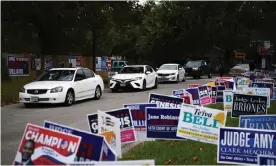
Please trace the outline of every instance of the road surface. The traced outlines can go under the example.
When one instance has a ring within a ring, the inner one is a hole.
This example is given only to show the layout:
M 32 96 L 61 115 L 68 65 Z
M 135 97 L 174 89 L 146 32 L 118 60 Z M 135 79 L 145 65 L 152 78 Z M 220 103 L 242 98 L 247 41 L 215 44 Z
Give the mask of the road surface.
M 89 100 L 82 102 L 77 103 L 70 107 L 57 106 L 53 106 L 33 108 L 25 108 L 23 104 L 18 104 L 2 107 L 1 116 L 1 127 L 2 131 L 1 136 L 1 155 L 1 165 L 10 165 L 12 164 L 26 125 L 28 123 L 39 125 L 43 125 L 44 120 L 47 120 L 77 128 L 84 130 L 89 131 L 88 123 L 86 117 L 87 114 L 97 112 L 97 110 L 107 111 L 107 110 L 119 108 L 123 107 L 123 104 L 134 103 L 147 103 L 148 99 L 148 94 L 152 92 L 162 94 L 171 95 L 172 91 L 178 89 L 187 88 L 188 84 L 202 84 L 207 83 L 210 79 L 190 80 L 189 78 L 186 82 L 182 82 L 177 84 L 160 84 L 158 89 L 153 90 L 149 90 L 141 92 L 128 92 L 110 93 L 109 89 L 106 89 L 101 99 L 99 100 Z

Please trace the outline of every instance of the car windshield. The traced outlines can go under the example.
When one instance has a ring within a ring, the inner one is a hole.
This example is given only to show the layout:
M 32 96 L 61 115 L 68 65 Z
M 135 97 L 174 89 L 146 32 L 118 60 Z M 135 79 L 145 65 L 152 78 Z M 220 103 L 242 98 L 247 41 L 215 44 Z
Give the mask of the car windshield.
M 74 76 L 75 70 L 49 70 L 38 77 L 37 81 L 72 81 Z
M 123 74 L 138 73 L 144 73 L 144 67 L 124 67 L 124 69 L 123 67 L 119 73 Z
M 177 70 L 177 65 L 163 65 L 158 69 L 161 70 Z
M 188 67 L 196 67 L 201 65 L 202 61 L 190 61 L 185 65 Z

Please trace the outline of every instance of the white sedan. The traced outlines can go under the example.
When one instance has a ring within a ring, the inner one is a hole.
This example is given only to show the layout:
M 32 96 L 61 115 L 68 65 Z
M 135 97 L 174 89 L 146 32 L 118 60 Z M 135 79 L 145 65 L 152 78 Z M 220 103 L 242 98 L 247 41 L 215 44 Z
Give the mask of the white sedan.
M 185 74 L 185 70 L 181 65 L 172 63 L 173 64 L 165 64 L 161 65 L 159 69 L 157 69 L 157 71 L 159 82 L 176 82 L 183 81 L 183 83 L 186 79 Z
M 146 65 L 133 65 L 129 66 L 126 66 L 121 69 L 121 71 L 111 78 L 110 83 L 110 88 L 112 92 L 115 92 L 119 90 L 117 89 L 137 89 L 144 90 L 148 88 L 157 88 L 158 86 L 158 82 L 157 73 L 150 66 Z
M 19 94 L 19 98 L 20 102 L 25 104 L 26 108 L 27 107 L 34 103 L 63 103 L 68 106 L 72 105 L 76 101 L 77 101 L 89 98 L 94 98 L 98 100 L 101 96 L 104 89 L 104 85 L 103 80 L 101 76 L 97 75 L 89 69 L 85 68 L 81 68 L 54 68 L 46 72 L 39 76 L 37 80 L 28 84 L 21 88 Z

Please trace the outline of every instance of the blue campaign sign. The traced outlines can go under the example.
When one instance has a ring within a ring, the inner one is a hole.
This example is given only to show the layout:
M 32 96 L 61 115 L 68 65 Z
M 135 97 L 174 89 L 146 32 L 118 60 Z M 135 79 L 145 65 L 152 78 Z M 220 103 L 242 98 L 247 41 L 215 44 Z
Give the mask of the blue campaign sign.
M 269 130 L 276 130 L 276 115 L 244 115 L 240 115 L 239 127 L 244 128 L 260 129 Z
M 201 105 L 200 101 L 200 97 L 199 90 L 198 88 L 189 88 L 185 90 L 190 93 L 192 95 L 193 105 Z
M 271 100 L 276 100 L 276 88 L 274 86 L 273 91 L 273 96 Z
M 261 155 L 258 155 L 258 165 L 272 165 L 272 166 L 276 165 L 276 156 Z
M 107 141 L 103 141 L 102 151 L 101 160 L 102 161 L 116 161 L 117 159 L 116 155 L 115 154 L 111 149 L 107 143 Z
M 176 136 L 179 115 L 180 113 L 180 109 L 172 108 L 146 108 L 146 120 L 147 126 L 146 130 L 147 134 L 147 138 L 164 139 L 178 139 L 176 140 L 183 139 L 184 138 L 180 138 Z
M 184 95 L 185 89 L 181 89 L 179 90 L 173 90 L 172 93 L 173 96 L 180 97 Z
M 44 127 L 47 128 L 54 130 L 61 131 L 61 132 L 70 133 L 74 135 L 79 136 L 82 138 L 81 141 L 75 160 L 76 161 L 100 161 L 101 159 L 102 149 L 104 141 L 104 137 L 99 135 L 97 135 L 83 131 L 74 129 L 69 127 L 58 124 L 51 122 L 48 121 L 44 121 Z M 114 153 L 109 153 L 109 155 L 114 155 Z M 114 161 L 116 160 L 111 160 Z
M 158 94 L 151 93 L 149 96 L 149 100 L 148 103 L 156 103 L 157 105 L 157 107 L 166 108 L 181 108 L 182 103 L 183 105 L 184 100 L 185 99 L 181 98 L 170 96 Z
M 274 93 L 274 84 L 272 83 L 267 83 L 253 82 L 252 85 L 253 89 L 254 87 L 257 88 L 270 88 L 270 99 L 273 99 Z
M 223 91 L 225 90 L 225 86 L 215 86 L 217 87 L 217 91 L 216 102 L 223 102 Z
M 134 128 L 137 130 L 145 130 L 146 126 L 146 120 L 145 120 L 146 118 L 145 113 L 146 107 L 157 107 L 157 104 L 150 104 L 146 103 L 144 104 L 140 104 L 136 103 L 138 104 L 124 104 L 124 105 L 125 108 L 129 108 L 131 111 L 132 119 Z
M 223 127 L 220 128 L 218 144 L 217 153 L 217 163 L 236 164 L 257 164 L 258 160 L 258 154 L 262 154 L 276 156 L 276 131 L 269 130 L 253 129 Z

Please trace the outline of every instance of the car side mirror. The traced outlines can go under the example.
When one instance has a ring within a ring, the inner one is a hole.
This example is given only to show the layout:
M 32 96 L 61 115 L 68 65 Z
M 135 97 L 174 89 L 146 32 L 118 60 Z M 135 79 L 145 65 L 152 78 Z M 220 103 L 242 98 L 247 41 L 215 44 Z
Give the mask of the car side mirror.
M 151 73 L 150 71 L 146 71 L 145 75 L 146 74 L 147 75 Z

